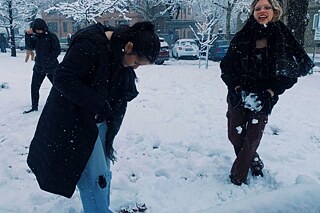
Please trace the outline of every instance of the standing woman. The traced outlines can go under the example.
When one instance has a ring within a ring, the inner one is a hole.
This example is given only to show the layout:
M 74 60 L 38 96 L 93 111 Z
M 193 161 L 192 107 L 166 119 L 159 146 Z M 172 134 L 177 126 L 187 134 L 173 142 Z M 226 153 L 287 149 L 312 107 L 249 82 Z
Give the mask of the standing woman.
M 297 78 L 301 76 L 307 75 L 314 64 L 286 26 L 280 20 L 282 13 L 282 8 L 277 0 L 254 0 L 251 5 L 251 15 L 242 30 L 239 31 L 232 40 L 227 53 L 220 65 L 221 71 L 221 77 L 227 86 L 228 90 L 227 100 L 228 106 L 227 114 L 228 126 L 228 137 L 234 148 L 236 158 L 231 168 L 230 179 L 233 184 L 240 185 L 247 182 L 247 175 L 250 168 L 253 176 L 263 176 L 262 170 L 264 165 L 257 152 L 268 117 L 278 100 L 280 95 L 286 90 L 290 88 L 297 82 Z
M 38 123 L 34 137 L 31 142 L 27 163 L 35 175 L 41 189 L 56 194 L 70 198 L 73 194 L 77 185 L 79 189 L 82 202 L 85 213 L 104 213 L 109 212 L 110 197 L 110 183 L 111 179 L 110 162 L 115 160 L 113 141 L 120 128 L 128 102 L 135 98 L 138 94 L 135 83 L 136 77 L 134 70 L 141 65 L 154 63 L 160 48 L 159 37 L 155 34 L 153 25 L 149 22 L 139 22 L 130 27 L 126 26 L 116 29 L 108 26 L 104 26 L 99 23 L 81 30 L 72 37 L 71 44 L 63 60 L 59 65 L 54 76 L 54 83 Z

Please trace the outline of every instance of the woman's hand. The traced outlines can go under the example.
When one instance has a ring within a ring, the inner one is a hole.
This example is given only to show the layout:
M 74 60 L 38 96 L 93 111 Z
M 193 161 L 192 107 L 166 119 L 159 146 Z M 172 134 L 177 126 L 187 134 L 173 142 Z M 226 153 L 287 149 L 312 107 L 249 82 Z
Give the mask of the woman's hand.
M 274 96 L 274 92 L 270 89 L 265 90 L 270 93 L 270 94 L 272 98 Z
M 33 62 L 34 58 L 34 52 L 31 50 L 26 50 L 26 53 L 25 62 L 29 62 L 28 61 L 31 55 L 31 59 Z
M 31 27 L 30 29 L 26 30 L 26 33 L 29 34 L 33 34 L 33 31 Z

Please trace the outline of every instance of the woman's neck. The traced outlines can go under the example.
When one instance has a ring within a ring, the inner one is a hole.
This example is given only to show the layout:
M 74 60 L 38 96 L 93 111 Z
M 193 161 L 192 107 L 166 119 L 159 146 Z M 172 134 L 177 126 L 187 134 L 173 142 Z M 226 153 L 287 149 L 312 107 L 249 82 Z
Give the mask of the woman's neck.
M 108 39 L 111 40 L 111 39 L 113 33 L 113 31 L 106 31 L 105 34 Z

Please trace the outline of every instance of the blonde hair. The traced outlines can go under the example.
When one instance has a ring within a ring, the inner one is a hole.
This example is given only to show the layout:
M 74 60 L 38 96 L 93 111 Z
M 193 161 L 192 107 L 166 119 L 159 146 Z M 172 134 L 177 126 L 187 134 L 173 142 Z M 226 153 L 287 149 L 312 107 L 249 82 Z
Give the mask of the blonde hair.
M 279 21 L 281 17 L 283 14 L 283 10 L 280 4 L 277 0 L 268 0 L 268 1 L 271 5 L 273 9 L 274 13 L 274 18 L 273 16 L 272 22 Z M 254 9 L 256 5 L 260 0 L 253 0 L 252 4 L 251 2 L 250 11 L 252 15 L 254 13 Z

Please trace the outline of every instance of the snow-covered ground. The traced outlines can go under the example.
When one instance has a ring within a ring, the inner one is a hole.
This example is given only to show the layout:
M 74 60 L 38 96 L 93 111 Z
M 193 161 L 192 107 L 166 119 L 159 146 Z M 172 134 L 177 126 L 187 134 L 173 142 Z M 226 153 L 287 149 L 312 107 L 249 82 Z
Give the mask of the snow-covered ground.
M 220 77 L 219 62 L 209 62 L 209 69 L 199 68 L 198 61 L 177 61 L 172 59 L 161 66 L 152 65 L 141 67 L 136 71 L 140 80 L 137 85 L 140 95 L 130 103 L 121 129 L 115 141 L 118 160 L 112 167 L 113 177 L 111 189 L 111 209 L 116 212 L 123 206 L 133 205 L 137 203 L 146 203 L 149 212 L 156 213 L 281 213 L 320 213 L 320 73 L 316 72 L 312 75 L 301 78 L 293 88 L 281 96 L 271 115 L 258 151 L 265 164 L 265 177 L 254 178 L 249 175 L 249 185 L 237 186 L 230 183 L 228 177 L 231 165 L 235 157 L 232 146 L 227 138 L 226 117 L 226 88 Z M 0 213 L 81 213 L 82 209 L 78 190 L 70 200 L 40 190 L 34 176 L 30 171 L 26 163 L 28 148 L 40 114 L 51 86 L 47 79 L 41 87 L 39 111 L 25 115 L 21 113 L 30 107 L 30 85 L 33 62 L 24 63 L 24 53 L 19 53 L 15 59 L 8 54 L 0 54 L 0 83 L 4 88 L 0 89 Z

